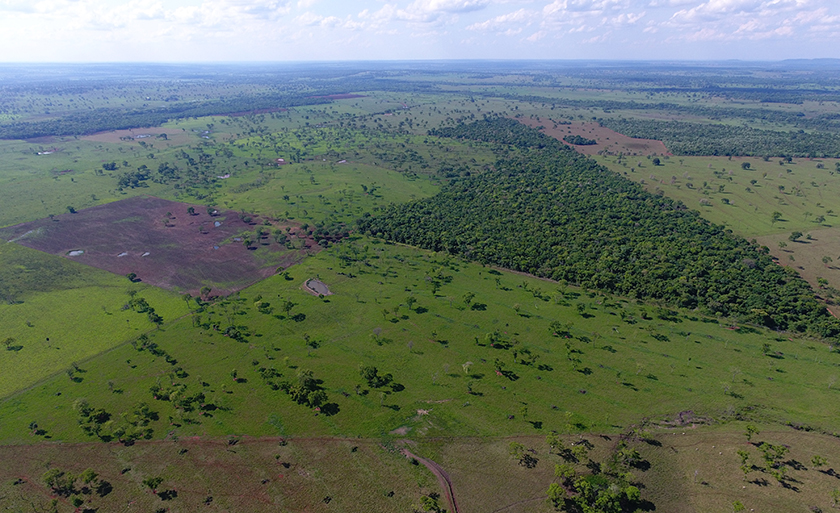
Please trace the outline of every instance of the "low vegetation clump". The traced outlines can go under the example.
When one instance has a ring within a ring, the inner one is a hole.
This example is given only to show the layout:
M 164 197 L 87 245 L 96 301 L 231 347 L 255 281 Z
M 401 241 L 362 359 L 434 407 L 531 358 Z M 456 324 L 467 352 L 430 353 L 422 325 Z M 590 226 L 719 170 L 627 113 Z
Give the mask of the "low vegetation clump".
M 563 140 L 568 143 L 574 145 L 593 145 L 598 144 L 596 140 L 585 138 L 579 135 L 574 135 L 570 136 L 566 136 Z

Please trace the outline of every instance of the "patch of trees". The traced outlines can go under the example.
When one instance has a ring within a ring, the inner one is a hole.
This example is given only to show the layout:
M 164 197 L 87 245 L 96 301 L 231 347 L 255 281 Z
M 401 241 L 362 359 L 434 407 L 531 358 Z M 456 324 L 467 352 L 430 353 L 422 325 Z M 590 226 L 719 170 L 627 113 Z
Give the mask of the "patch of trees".
M 599 119 L 602 126 L 631 137 L 662 140 L 670 152 L 678 155 L 753 156 L 804 157 L 840 157 L 840 134 L 822 132 L 806 133 L 802 131 L 774 131 L 718 124 L 707 124 L 672 121 L 659 121 L 632 119 Z
M 138 313 L 146 313 L 149 321 L 159 326 L 163 323 L 163 319 L 160 315 L 156 313 L 155 309 L 149 305 L 145 299 L 141 297 L 136 296 L 131 298 L 127 306 Z
M 328 400 L 328 396 L 321 385 L 322 381 L 315 378 L 313 372 L 307 369 L 300 369 L 297 373 L 297 380 L 293 381 L 285 381 L 280 384 L 280 389 L 284 390 L 296 403 L 313 408 L 319 408 L 326 405 Z
M 443 251 L 483 263 L 636 298 L 654 300 L 779 329 L 791 329 L 831 338 L 840 334 L 840 325 L 815 298 L 811 287 L 792 270 L 776 264 L 765 248 L 757 247 L 720 226 L 711 224 L 679 202 L 647 193 L 640 186 L 608 170 L 565 145 L 511 119 L 495 118 L 436 131 L 443 136 L 492 141 L 518 147 L 519 153 L 498 161 L 494 169 L 449 185 L 434 197 L 401 205 L 392 205 L 377 217 L 367 214 L 357 223 L 363 233 L 437 251 Z
M 41 479 L 54 495 L 70 499 L 70 504 L 79 509 L 86 501 L 85 497 L 90 497 L 94 492 L 101 498 L 109 494 L 113 489 L 112 485 L 107 481 L 100 478 L 99 474 L 89 468 L 83 471 L 77 475 L 71 472 L 61 470 L 57 468 L 52 468 L 43 474 Z M 59 501 L 55 500 L 51 503 L 54 508 Z M 96 509 L 88 508 L 83 511 L 96 511 Z
M 149 424 L 153 421 L 158 420 L 157 412 L 151 411 L 146 403 L 140 402 L 128 411 L 114 419 L 112 415 L 104 409 L 92 407 L 86 399 L 79 399 L 74 402 L 73 407 L 78 416 L 78 423 L 83 432 L 90 436 L 94 436 L 105 442 L 116 439 L 123 443 L 130 444 L 139 439 L 152 439 L 153 431 Z
M 117 185 L 119 189 L 127 188 L 146 187 L 146 185 L 141 183 L 151 178 L 151 171 L 145 164 L 140 166 L 137 170 L 124 172 L 118 177 Z
M 579 135 L 572 135 L 564 137 L 564 141 L 570 144 L 577 145 L 596 145 L 598 142 L 592 139 L 585 138 Z

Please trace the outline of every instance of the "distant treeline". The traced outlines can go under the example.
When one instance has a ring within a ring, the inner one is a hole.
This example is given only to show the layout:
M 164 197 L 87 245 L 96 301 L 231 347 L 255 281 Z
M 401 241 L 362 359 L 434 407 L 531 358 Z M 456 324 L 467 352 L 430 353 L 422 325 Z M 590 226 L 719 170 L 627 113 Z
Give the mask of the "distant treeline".
M 212 102 L 191 103 L 176 103 L 170 106 L 145 109 L 99 109 L 68 114 L 59 118 L 30 122 L 16 122 L 0 125 L 0 139 L 25 139 L 46 136 L 61 136 L 84 135 L 98 132 L 159 125 L 171 119 L 217 115 L 252 111 L 329 103 L 329 98 L 316 98 L 306 95 L 261 95 L 235 98 Z
M 472 96 L 496 97 L 505 99 L 565 107 L 584 109 L 594 108 L 609 113 L 617 111 L 652 111 L 677 115 L 687 115 L 705 118 L 712 120 L 737 119 L 747 122 L 765 122 L 788 126 L 792 128 L 840 132 L 840 115 L 831 112 L 810 117 L 801 112 L 776 110 L 772 108 L 762 108 L 711 106 L 700 104 L 687 105 L 665 102 L 650 102 L 611 100 L 573 100 L 564 98 L 492 92 L 476 94 Z M 601 116 L 594 118 L 602 122 Z
M 615 131 L 631 137 L 662 140 L 670 152 L 677 155 L 691 155 L 795 157 L 840 157 L 840 135 L 834 133 L 793 131 L 788 132 L 764 130 L 738 126 L 668 121 L 659 121 L 628 119 L 601 119 L 600 124 Z
M 437 251 L 443 251 L 481 262 L 639 299 L 654 300 L 779 329 L 789 329 L 829 337 L 840 335 L 840 325 L 815 298 L 812 288 L 793 270 L 776 264 L 767 251 L 708 222 L 679 202 L 645 192 L 640 186 L 604 168 L 556 140 L 509 119 L 495 118 L 431 131 L 429 135 L 484 141 L 517 148 L 496 163 L 495 169 L 453 182 L 434 197 L 401 205 L 391 205 L 382 215 L 362 217 L 358 226 L 364 233 Z

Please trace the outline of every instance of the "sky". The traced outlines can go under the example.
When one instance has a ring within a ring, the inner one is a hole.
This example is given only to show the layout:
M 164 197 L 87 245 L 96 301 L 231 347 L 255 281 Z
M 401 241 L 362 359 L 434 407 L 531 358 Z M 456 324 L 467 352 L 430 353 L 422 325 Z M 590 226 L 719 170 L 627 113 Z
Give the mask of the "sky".
M 840 58 L 840 0 L 0 0 L 0 62 L 195 62 L 471 59 L 774 60 L 797 58 Z

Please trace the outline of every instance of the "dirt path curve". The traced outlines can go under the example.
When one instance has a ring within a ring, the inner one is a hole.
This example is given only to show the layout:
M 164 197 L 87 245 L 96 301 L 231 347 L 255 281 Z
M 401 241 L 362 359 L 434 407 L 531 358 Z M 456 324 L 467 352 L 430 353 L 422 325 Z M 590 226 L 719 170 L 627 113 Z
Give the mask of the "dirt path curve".
M 424 465 L 426 467 L 436 476 L 441 487 L 444 491 L 451 509 L 455 513 L 460 513 L 454 495 L 450 478 L 446 471 L 439 465 L 433 461 L 415 455 L 406 449 L 402 449 L 401 453 L 408 458 L 413 458 Z

